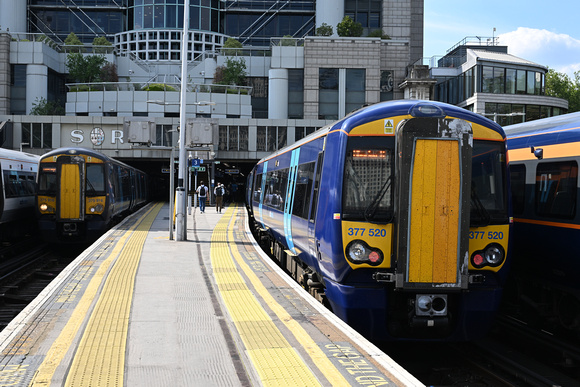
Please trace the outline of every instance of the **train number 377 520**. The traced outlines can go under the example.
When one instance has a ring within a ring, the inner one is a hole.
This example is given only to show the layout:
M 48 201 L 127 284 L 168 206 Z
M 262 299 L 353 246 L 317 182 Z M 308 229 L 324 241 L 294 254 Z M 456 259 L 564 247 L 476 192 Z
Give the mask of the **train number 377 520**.
M 504 236 L 503 232 L 491 231 L 486 232 L 484 231 L 470 231 L 469 234 L 469 238 L 472 239 L 485 239 L 487 235 L 487 239 L 492 240 L 501 240 L 505 237 Z
M 351 236 L 356 236 L 360 237 L 365 236 L 365 232 L 368 237 L 386 237 L 387 235 L 387 230 L 385 229 L 377 229 L 371 228 L 367 230 L 366 228 L 354 228 L 350 227 L 352 228 L 348 228 L 348 235 Z

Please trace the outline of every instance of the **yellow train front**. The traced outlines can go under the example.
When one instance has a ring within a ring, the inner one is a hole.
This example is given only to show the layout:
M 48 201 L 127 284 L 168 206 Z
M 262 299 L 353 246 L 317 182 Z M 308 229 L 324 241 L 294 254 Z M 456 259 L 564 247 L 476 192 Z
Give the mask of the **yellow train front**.
M 42 156 L 39 163 L 37 204 L 36 208 L 39 230 L 44 240 L 51 243 L 84 243 L 96 240 L 118 219 L 146 203 L 148 189 L 146 176 L 143 172 L 95 151 L 82 148 L 62 148 L 50 152 Z
M 454 106 L 434 102 L 403 100 L 377 104 L 364 108 L 261 160 L 253 170 L 248 186 L 253 188 L 247 197 L 262 241 L 267 238 L 274 256 L 306 289 L 329 306 L 335 314 L 367 337 L 379 340 L 468 340 L 484 335 L 489 329 L 499 306 L 507 272 L 510 220 L 505 135 L 500 126 L 481 116 Z

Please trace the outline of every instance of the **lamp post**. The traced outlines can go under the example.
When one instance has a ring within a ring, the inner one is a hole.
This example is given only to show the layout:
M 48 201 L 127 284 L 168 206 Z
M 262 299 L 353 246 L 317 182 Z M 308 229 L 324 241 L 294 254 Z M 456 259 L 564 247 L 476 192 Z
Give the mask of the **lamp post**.
M 187 241 L 187 235 L 185 215 L 185 205 L 186 199 L 184 182 L 186 177 L 186 135 L 186 98 L 187 60 L 187 53 L 189 22 L 189 0 L 184 0 L 184 10 L 183 31 L 181 53 L 181 63 L 182 67 L 181 76 L 180 113 L 180 125 L 181 129 L 180 133 L 179 148 L 178 182 L 176 190 L 176 241 Z

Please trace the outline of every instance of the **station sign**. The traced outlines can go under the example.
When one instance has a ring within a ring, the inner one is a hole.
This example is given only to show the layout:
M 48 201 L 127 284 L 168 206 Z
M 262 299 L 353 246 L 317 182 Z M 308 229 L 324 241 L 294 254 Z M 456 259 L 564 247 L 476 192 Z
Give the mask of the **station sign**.
M 225 169 L 225 173 L 228 174 L 239 174 L 239 169 Z

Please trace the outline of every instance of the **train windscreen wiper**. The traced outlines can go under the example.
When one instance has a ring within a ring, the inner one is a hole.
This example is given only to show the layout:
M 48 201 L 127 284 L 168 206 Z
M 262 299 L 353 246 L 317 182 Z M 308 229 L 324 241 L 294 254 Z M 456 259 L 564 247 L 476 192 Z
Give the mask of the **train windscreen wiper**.
M 390 189 L 392 179 L 392 175 L 387 178 L 387 179 L 381 188 L 375 196 L 371 202 L 366 208 L 364 212 L 365 220 L 368 222 L 372 222 L 379 207 L 379 205 L 383 198 L 386 193 Z M 390 219 L 385 222 L 389 223 Z
M 92 193 L 96 193 L 96 191 L 94 187 L 90 181 L 91 180 L 87 179 L 86 182 L 88 188 L 89 188 Z

